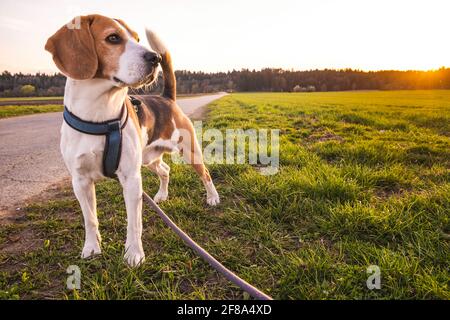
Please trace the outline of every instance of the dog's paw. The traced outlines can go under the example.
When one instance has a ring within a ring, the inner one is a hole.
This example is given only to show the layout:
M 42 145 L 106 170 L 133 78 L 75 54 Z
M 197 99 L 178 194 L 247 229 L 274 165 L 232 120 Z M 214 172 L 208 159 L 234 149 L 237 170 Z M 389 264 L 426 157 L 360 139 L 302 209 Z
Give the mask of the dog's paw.
M 220 203 L 220 199 L 218 194 L 214 194 L 214 195 L 207 196 L 207 201 L 208 205 L 213 206 L 215 206 L 219 204 Z
M 168 198 L 168 194 L 166 193 L 164 193 L 160 191 L 159 190 L 155 196 L 154 197 L 154 201 L 157 203 L 161 203 L 159 202 L 166 201 Z
M 95 242 L 91 243 L 88 243 L 86 242 L 82 251 L 81 257 L 84 258 L 88 258 L 97 255 L 101 254 L 101 249 L 99 243 Z
M 127 250 L 126 251 L 124 258 L 130 267 L 137 267 L 142 264 L 145 260 L 145 255 L 143 249 L 135 246 L 129 246 Z

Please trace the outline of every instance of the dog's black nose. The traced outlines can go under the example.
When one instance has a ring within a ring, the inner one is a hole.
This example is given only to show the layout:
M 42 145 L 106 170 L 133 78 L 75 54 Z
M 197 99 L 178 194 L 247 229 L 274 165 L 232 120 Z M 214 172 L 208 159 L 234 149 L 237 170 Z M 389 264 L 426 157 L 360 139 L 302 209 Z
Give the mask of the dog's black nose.
M 149 51 L 144 54 L 144 59 L 148 62 L 155 66 L 156 65 L 161 62 L 161 56 L 159 54 L 152 52 Z

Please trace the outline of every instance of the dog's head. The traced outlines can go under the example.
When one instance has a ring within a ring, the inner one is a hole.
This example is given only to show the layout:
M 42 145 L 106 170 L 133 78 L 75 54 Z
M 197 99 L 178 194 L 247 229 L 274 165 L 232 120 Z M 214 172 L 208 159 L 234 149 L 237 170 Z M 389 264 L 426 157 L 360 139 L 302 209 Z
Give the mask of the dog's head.
M 149 50 L 138 43 L 139 39 L 137 33 L 130 29 L 126 23 L 118 19 L 113 19 L 99 15 L 89 15 L 75 18 L 71 23 L 65 25 L 46 41 L 45 49 L 50 52 L 56 65 L 62 73 L 71 78 L 78 80 L 83 80 L 95 78 L 101 78 L 111 81 L 113 85 L 120 87 L 130 86 L 135 87 L 151 83 L 156 79 L 158 66 L 161 58 L 158 54 Z

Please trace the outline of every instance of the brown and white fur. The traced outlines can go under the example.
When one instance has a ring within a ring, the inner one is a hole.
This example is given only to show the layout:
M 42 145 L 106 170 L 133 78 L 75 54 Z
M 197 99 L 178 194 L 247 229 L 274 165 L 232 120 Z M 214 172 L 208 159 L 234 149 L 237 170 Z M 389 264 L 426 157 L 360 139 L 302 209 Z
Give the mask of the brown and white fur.
M 219 204 L 219 196 L 208 172 L 203 163 L 201 150 L 196 140 L 192 123 L 176 104 L 176 81 L 169 52 L 157 36 L 147 29 L 147 35 L 152 51 L 139 44 L 137 34 L 133 31 L 121 20 L 108 18 L 100 15 L 79 16 L 80 28 L 74 29 L 64 26 L 49 38 L 45 47 L 53 56 L 54 61 L 59 70 L 67 76 L 64 103 L 71 112 L 83 120 L 94 122 L 100 122 L 118 118 L 125 102 L 130 119 L 122 131 L 122 142 L 121 159 L 116 174 L 122 186 L 127 214 L 127 234 L 125 246 L 125 258 L 129 265 L 136 266 L 143 262 L 145 258 L 141 240 L 142 232 L 142 189 L 141 166 L 146 166 L 158 175 L 160 180 L 160 187 L 155 197 L 155 201 L 162 201 L 168 199 L 169 167 L 163 160 L 163 153 L 179 150 L 199 175 L 207 191 L 207 204 L 213 205 Z M 96 209 L 95 182 L 104 178 L 102 167 L 102 160 L 106 137 L 85 134 L 72 129 L 63 121 L 61 129 L 61 153 L 72 178 L 73 190 L 80 204 L 84 219 L 85 229 L 85 242 L 81 257 L 87 257 L 101 253 L 99 226 Z M 150 96 L 139 98 L 143 103 L 136 115 L 127 95 L 129 87 L 136 87 L 153 82 L 157 78 L 159 61 L 161 63 L 164 81 L 164 90 L 162 96 Z M 180 138 L 180 132 L 190 132 L 190 139 Z

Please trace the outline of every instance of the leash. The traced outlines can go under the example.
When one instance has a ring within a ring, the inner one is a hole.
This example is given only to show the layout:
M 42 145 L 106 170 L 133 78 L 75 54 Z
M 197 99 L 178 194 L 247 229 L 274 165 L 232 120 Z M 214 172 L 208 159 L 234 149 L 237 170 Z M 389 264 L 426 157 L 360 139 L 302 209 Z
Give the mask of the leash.
M 226 277 L 230 281 L 256 299 L 261 300 L 273 300 L 272 298 L 239 277 L 224 266 L 193 240 L 171 220 L 157 204 L 153 200 L 147 193 L 143 192 L 143 198 L 150 206 L 157 213 L 167 226 L 173 230 L 185 243 L 189 247 L 193 250 L 207 262 L 216 270 Z

